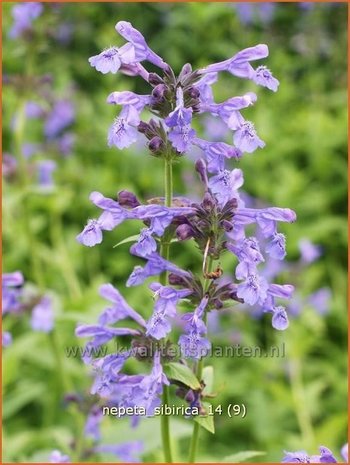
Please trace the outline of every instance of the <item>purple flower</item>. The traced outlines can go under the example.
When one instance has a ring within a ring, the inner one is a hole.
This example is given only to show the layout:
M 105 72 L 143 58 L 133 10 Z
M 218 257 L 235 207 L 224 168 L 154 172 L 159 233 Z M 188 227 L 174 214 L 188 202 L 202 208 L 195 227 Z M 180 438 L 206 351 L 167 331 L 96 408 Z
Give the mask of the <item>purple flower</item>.
M 202 319 L 206 308 L 208 304 L 208 297 L 205 296 L 193 313 L 187 313 L 182 318 L 185 322 L 185 334 L 182 334 L 179 339 L 179 343 L 181 351 L 184 357 L 197 359 L 206 356 L 211 347 L 211 344 L 203 335 L 207 333 L 207 328 Z
M 169 287 L 160 285 L 159 283 L 153 283 L 149 286 L 155 293 L 156 301 L 153 314 L 146 326 L 146 335 L 151 336 L 158 340 L 164 338 L 171 330 L 171 326 L 169 320 L 170 317 L 176 317 L 176 306 L 179 300 L 189 295 L 192 291 L 187 289 L 179 290 Z
M 53 329 L 54 325 L 54 316 L 52 306 L 52 301 L 50 297 L 44 296 L 39 303 L 33 309 L 31 319 L 31 326 L 34 331 L 49 333 Z
M 292 222 L 296 221 L 296 214 L 292 209 L 273 207 L 262 209 L 244 208 L 239 208 L 235 216 L 235 227 L 241 227 L 256 222 L 258 225 L 264 237 L 268 238 L 272 236 L 276 233 L 276 221 L 288 222 Z
M 38 104 L 35 102 L 31 101 L 26 104 L 26 116 L 30 119 L 34 119 L 42 117 L 44 115 L 44 111 L 42 107 Z
M 204 151 L 207 163 L 207 168 L 210 173 L 217 173 L 224 170 L 225 159 L 232 159 L 230 158 L 239 159 L 243 154 L 235 147 L 225 143 L 221 142 L 208 142 L 202 139 L 194 138 L 193 140 L 193 144 L 199 147 Z
M 276 78 L 275 79 L 269 69 L 268 70 L 266 66 L 259 66 L 255 71 L 255 75 L 253 75 L 252 80 L 257 84 L 267 88 L 275 92 L 278 90 L 279 82 Z
M 12 344 L 12 337 L 11 333 L 7 332 L 8 331 L 3 331 L 2 334 L 2 347 L 7 347 Z
M 308 297 L 308 303 L 321 315 L 325 315 L 328 311 L 329 313 L 329 307 L 332 294 L 330 289 L 326 287 L 324 287 L 319 289 L 313 293 Z
M 299 242 L 299 248 L 301 255 L 301 260 L 305 263 L 311 263 L 318 259 L 321 255 L 321 247 L 314 244 L 310 241 L 307 239 L 301 239 Z
M 166 125 L 172 128 L 178 126 L 182 127 L 185 126 L 190 125 L 192 118 L 192 108 L 185 108 L 184 103 L 183 95 L 183 91 L 181 87 L 178 87 L 176 93 L 176 108 L 169 115 L 165 120 Z
M 145 327 L 146 325 L 145 321 L 142 316 L 138 314 L 135 310 L 131 308 L 122 296 L 117 289 L 110 284 L 105 284 L 100 287 L 99 292 L 102 297 L 108 300 L 113 303 L 113 307 L 108 307 L 100 316 L 98 321 L 100 325 L 113 324 L 117 322 L 126 318 L 131 318 L 139 324 L 140 326 Z
M 132 397 L 134 404 L 139 407 L 144 408 L 146 412 L 146 416 L 152 416 L 155 408 L 159 406 L 161 402 L 159 396 L 163 390 L 163 385 L 169 385 L 169 381 L 165 375 L 160 360 L 160 356 L 159 352 L 155 352 L 152 370 L 150 374 L 143 377 L 140 383 L 135 386 L 132 391 Z
M 220 204 L 223 206 L 230 200 L 234 198 L 239 199 L 238 189 L 242 186 L 244 182 L 242 170 L 238 169 L 233 169 L 231 172 L 227 170 L 222 171 L 218 174 L 210 178 L 209 182 L 209 186 L 210 190 L 214 193 Z
M 284 307 L 280 306 L 273 308 L 272 324 L 273 328 L 277 329 L 278 330 L 286 330 L 289 325 L 288 317 Z
M 219 116 L 227 125 L 230 129 L 235 130 L 239 128 L 244 124 L 244 120 L 242 116 L 239 111 L 240 110 L 252 105 L 257 99 L 256 94 L 250 92 L 242 96 L 230 98 L 230 99 L 224 102 L 219 104 L 215 103 L 205 106 L 201 106 L 202 111 L 210 111 L 214 115 Z
M 2 275 L 2 314 L 11 313 L 15 313 L 21 310 L 21 299 L 22 291 L 21 287 L 24 283 L 24 279 L 22 273 L 18 271 L 11 273 L 6 273 Z
M 111 147 L 114 145 L 118 148 L 121 149 L 128 147 L 136 141 L 138 137 L 138 133 L 136 127 L 135 127 L 138 123 L 138 121 L 135 125 L 131 125 L 130 122 L 131 121 L 140 120 L 137 112 L 131 108 L 131 110 L 124 108 L 109 129 L 108 134 L 108 146 Z M 132 120 L 130 118 L 130 113 L 133 112 L 135 118 Z M 123 111 L 127 109 L 127 113 Z
M 88 59 L 90 65 L 103 74 L 111 73 L 116 74 L 123 64 L 129 64 L 137 62 L 135 55 L 135 51 L 134 47 L 130 44 L 126 44 L 120 48 L 115 47 L 111 47 L 103 51 L 98 55 L 93 56 Z
M 52 110 L 49 114 L 46 120 L 44 130 L 45 136 L 50 139 L 57 137 L 66 127 L 70 125 L 74 122 L 75 114 L 75 110 L 73 104 L 68 100 L 61 100 L 56 102 Z
M 263 148 L 265 144 L 258 136 L 255 130 L 253 123 L 246 121 L 238 128 L 234 135 L 233 140 L 235 145 L 240 151 L 250 153 L 254 152 L 258 147 Z
M 9 38 L 16 38 L 18 37 L 31 28 L 33 20 L 40 16 L 42 12 L 43 8 L 42 4 L 38 2 L 30 2 L 26 3 L 20 3 L 15 5 L 12 9 L 12 16 L 14 20 L 14 23 L 9 33 Z
M 173 146 L 179 153 L 183 153 L 187 151 L 191 144 L 196 134 L 195 130 L 192 129 L 190 125 L 185 125 L 183 126 L 178 126 L 172 129 L 168 135 L 168 137 L 171 142 Z
M 286 254 L 285 245 L 286 247 L 286 242 L 285 235 L 281 233 L 275 233 L 272 238 L 271 242 L 266 246 L 266 252 L 273 258 L 278 260 L 282 260 L 285 258 Z
M 162 236 L 165 230 L 176 216 L 186 215 L 194 213 L 194 209 L 190 207 L 167 207 L 160 205 L 153 204 L 149 205 L 142 205 L 137 207 L 132 210 L 133 217 L 142 220 L 151 220 L 150 231 L 158 236 Z
M 58 146 L 60 151 L 62 155 L 66 156 L 71 154 L 76 138 L 74 134 L 70 132 L 67 132 L 62 135 L 58 140 Z
M 323 446 L 318 447 L 320 451 L 320 455 L 316 455 L 310 456 L 304 451 L 292 452 L 285 452 L 285 456 L 282 460 L 282 463 L 338 463 L 334 456 L 332 452 L 327 448 Z
M 89 413 L 85 424 L 84 433 L 86 437 L 89 437 L 97 441 L 100 439 L 100 425 L 103 418 L 102 410 L 100 406 L 96 405 L 94 405 L 91 409 Z
M 191 277 L 191 274 L 181 269 L 172 263 L 159 256 L 157 253 L 153 253 L 151 256 L 147 257 L 147 262 L 145 266 L 146 267 L 136 266 L 131 274 L 128 279 L 126 286 L 129 287 L 136 286 L 142 284 L 148 277 L 152 276 L 157 275 L 165 271 L 168 271 L 182 277 L 189 278 Z
M 143 36 L 139 31 L 134 28 L 130 22 L 120 21 L 116 24 L 115 28 L 118 33 L 133 46 L 135 55 L 135 62 L 140 62 L 146 60 L 161 68 L 165 69 L 168 65 L 155 53 L 149 48 Z
M 194 87 L 199 90 L 200 94 L 199 98 L 202 106 L 209 105 L 213 103 L 214 103 L 214 98 L 211 86 L 216 82 L 218 77 L 217 73 L 209 73 L 204 75 L 201 79 L 194 83 Z
M 145 106 L 150 104 L 151 100 L 151 95 L 139 95 L 129 91 L 124 91 L 120 92 L 116 91 L 110 94 L 107 98 L 107 103 L 119 105 L 133 107 L 139 114 L 143 110 Z M 134 123 L 137 124 L 139 123 Z
M 253 47 L 247 48 L 239 52 L 231 58 L 221 62 L 207 66 L 207 67 L 198 71 L 201 73 L 209 73 L 223 71 L 227 71 L 235 76 L 243 78 L 252 79 L 255 73 L 254 68 L 250 65 L 250 61 L 255 61 L 267 57 L 269 52 L 266 44 L 260 44 Z
M 104 197 L 101 193 L 95 191 L 90 194 L 89 198 L 95 205 L 104 210 L 101 216 L 97 219 L 89 220 L 83 231 L 76 237 L 78 241 L 84 245 L 91 247 L 102 242 L 102 230 L 110 231 L 125 220 L 133 217 L 133 215 L 126 209 L 120 206 L 119 203 L 109 198 Z
M 38 177 L 38 184 L 42 187 L 48 189 L 52 188 L 54 185 L 53 177 L 53 173 L 57 166 L 56 162 L 52 160 L 42 160 L 37 163 Z
M 49 458 L 50 463 L 71 463 L 70 458 L 68 455 L 64 455 L 58 450 L 53 450 Z
M 267 296 L 268 284 L 266 280 L 262 277 L 257 274 L 252 273 L 248 275 L 246 281 L 245 281 L 237 286 L 237 296 L 242 299 L 249 305 L 253 305 L 259 302 L 263 302 Z
M 77 241 L 86 246 L 91 247 L 101 243 L 103 238 L 102 231 L 105 230 L 109 230 L 113 229 L 114 222 L 112 216 L 109 212 L 104 212 L 99 219 L 90 219 L 85 227 L 81 233 L 76 236 Z
M 285 456 L 283 458 L 281 463 L 310 463 L 310 458 L 306 452 L 304 451 L 292 452 L 288 452 L 284 451 Z
M 98 453 L 112 454 L 117 456 L 123 463 L 140 463 L 141 461 L 139 456 L 143 451 L 143 443 L 140 441 L 134 441 L 130 442 L 127 442 L 115 445 L 109 445 L 105 444 L 94 447 L 94 451 Z
M 155 240 L 152 236 L 152 230 L 144 228 L 140 232 L 140 234 L 137 243 L 130 248 L 130 252 L 135 255 L 145 258 L 150 255 L 157 250 L 157 244 Z

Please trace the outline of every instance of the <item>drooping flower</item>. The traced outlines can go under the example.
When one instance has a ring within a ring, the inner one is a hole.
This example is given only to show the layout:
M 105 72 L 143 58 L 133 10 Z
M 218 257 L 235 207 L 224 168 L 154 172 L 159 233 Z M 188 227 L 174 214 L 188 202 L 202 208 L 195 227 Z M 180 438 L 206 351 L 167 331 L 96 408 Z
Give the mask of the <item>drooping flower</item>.
M 259 302 L 264 302 L 267 296 L 268 284 L 266 280 L 262 277 L 254 273 L 249 274 L 244 282 L 239 284 L 237 288 L 237 296 L 242 299 L 249 305 L 253 305 Z
M 242 170 L 238 169 L 233 169 L 232 171 L 224 170 L 213 176 L 209 180 L 209 186 L 210 190 L 214 193 L 219 202 L 223 206 L 230 200 L 234 198 L 238 201 L 240 198 L 238 192 L 238 190 L 244 183 Z
M 149 375 L 145 375 L 139 384 L 135 385 L 132 391 L 132 398 L 135 405 L 145 409 L 146 416 L 152 416 L 155 408 L 161 404 L 161 401 L 159 397 L 163 391 L 163 385 L 168 385 L 170 384 L 165 374 L 164 374 L 162 365 L 160 359 L 160 353 L 156 352 L 154 356 L 152 370 Z
M 189 358 L 199 359 L 206 356 L 211 347 L 211 343 L 203 336 L 208 332 L 206 326 L 203 320 L 203 316 L 209 300 L 207 296 L 205 296 L 193 313 L 187 313 L 182 318 L 185 322 L 185 334 L 182 334 L 179 339 L 179 346 L 184 357 Z
M 141 33 L 133 27 L 131 23 L 126 21 L 120 21 L 116 24 L 115 28 L 118 33 L 134 47 L 135 58 L 134 62 L 140 62 L 146 60 L 163 69 L 167 68 L 169 66 L 156 53 L 151 50 L 147 44 L 145 39 Z
M 286 254 L 285 245 L 286 247 L 286 242 L 285 235 L 281 233 L 275 233 L 272 238 L 271 242 L 267 245 L 266 250 L 267 253 L 273 258 L 278 260 L 282 260 L 285 258 Z
M 187 278 L 191 277 L 190 273 L 181 269 L 169 261 L 161 257 L 155 252 L 148 257 L 147 258 L 147 262 L 144 267 L 136 266 L 131 274 L 128 279 L 126 285 L 128 287 L 136 286 L 142 284 L 148 277 L 157 275 L 165 271 L 168 271 L 175 274 L 175 275 Z
M 250 79 L 254 76 L 254 70 L 249 61 L 253 61 L 268 57 L 269 51 L 267 45 L 263 44 L 260 44 L 255 46 L 244 49 L 236 54 L 231 58 L 215 64 L 212 64 L 198 71 L 203 74 L 215 72 L 226 71 L 238 77 Z
M 158 283 L 152 283 L 149 287 L 155 294 L 156 303 L 155 304 L 152 316 L 148 321 L 146 327 L 146 335 L 151 336 L 158 340 L 164 338 L 171 330 L 171 325 L 169 319 L 176 316 L 176 306 L 179 300 L 184 298 L 193 292 L 187 289 L 177 290 L 171 287 L 163 286 Z
M 279 82 L 277 79 L 272 76 L 272 74 L 269 69 L 268 70 L 266 66 L 259 66 L 255 71 L 255 75 L 253 75 L 252 80 L 257 84 L 267 88 L 275 92 L 278 90 Z
M 264 148 L 265 144 L 258 136 L 254 127 L 253 123 L 249 122 L 250 121 L 245 121 L 236 131 L 234 134 L 233 139 L 235 146 L 242 152 L 252 153 L 258 148 Z
M 134 47 L 130 44 L 125 44 L 124 46 L 119 48 L 115 47 L 111 47 L 101 52 L 100 54 L 90 57 L 89 60 L 90 65 L 95 68 L 103 74 L 111 73 L 113 74 L 117 73 L 120 68 L 123 64 L 130 64 L 136 62 L 135 51 Z

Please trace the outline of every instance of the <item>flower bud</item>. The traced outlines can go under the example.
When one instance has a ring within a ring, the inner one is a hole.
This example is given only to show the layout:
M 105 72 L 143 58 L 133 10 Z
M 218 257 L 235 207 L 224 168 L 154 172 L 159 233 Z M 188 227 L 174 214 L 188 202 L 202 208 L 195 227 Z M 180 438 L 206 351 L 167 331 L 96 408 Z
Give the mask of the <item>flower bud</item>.
M 158 102 L 163 100 L 165 94 L 168 89 L 166 85 L 164 84 L 159 84 L 153 89 L 152 94 L 153 98 Z
M 163 79 L 156 73 L 149 73 L 148 80 L 148 81 L 152 86 L 156 86 L 164 83 Z
M 169 284 L 174 285 L 184 286 L 187 287 L 188 285 L 186 281 L 181 277 L 173 273 L 170 273 L 168 277 Z
M 231 199 L 226 203 L 225 208 L 228 208 L 230 210 L 236 210 L 238 206 L 238 202 L 236 198 L 233 198 Z
M 215 299 L 213 303 L 216 309 L 218 309 L 218 310 L 222 308 L 223 306 L 223 302 L 219 299 Z
M 208 185 L 208 180 L 206 168 L 206 164 L 203 159 L 198 159 L 195 164 L 195 168 L 199 175 L 201 180 L 205 186 L 206 188 Z
M 140 203 L 135 195 L 131 192 L 126 190 L 123 190 L 118 193 L 118 197 L 117 195 L 119 205 L 123 207 L 134 208 L 140 205 Z
M 141 121 L 137 127 L 137 129 L 140 133 L 145 134 L 146 134 L 146 133 L 149 129 L 149 124 L 145 123 L 146 122 Z
M 191 64 L 187 63 L 183 66 L 183 67 L 179 75 L 179 80 L 181 81 L 187 76 L 191 73 L 192 73 L 192 68 Z
M 154 136 L 150 141 L 148 145 L 150 151 L 155 154 L 158 154 L 162 148 L 163 148 L 164 144 L 163 140 L 158 136 Z
M 200 93 L 199 89 L 195 88 L 196 87 L 191 87 L 188 91 L 188 96 L 192 98 L 193 99 L 198 99 L 200 95 Z
M 222 227 L 224 228 L 226 232 L 231 232 L 233 229 L 233 224 L 230 222 L 226 220 L 223 220 L 221 223 Z
M 204 195 L 203 199 L 202 204 L 205 210 L 210 211 L 214 208 L 215 204 L 215 201 L 212 196 L 209 192 L 206 192 Z
M 192 238 L 194 234 L 193 235 L 194 232 L 191 226 L 187 224 L 181 224 L 176 230 L 176 235 L 178 239 L 182 241 L 185 240 Z

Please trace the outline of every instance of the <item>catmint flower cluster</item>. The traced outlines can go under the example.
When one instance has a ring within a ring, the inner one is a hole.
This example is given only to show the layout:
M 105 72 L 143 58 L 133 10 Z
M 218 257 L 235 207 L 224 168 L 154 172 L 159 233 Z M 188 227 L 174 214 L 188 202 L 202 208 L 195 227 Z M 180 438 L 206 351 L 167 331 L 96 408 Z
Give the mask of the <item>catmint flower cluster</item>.
M 89 248 L 102 243 L 104 234 L 114 230 L 124 221 L 138 220 L 144 223 L 137 240 L 130 248 L 130 253 L 144 261 L 144 266 L 136 265 L 125 283 L 127 287 L 140 286 L 148 278 L 160 275 L 168 279 L 148 284 L 153 296 L 153 310 L 141 313 L 129 306 L 120 292 L 111 284 L 102 285 L 99 294 L 109 302 L 96 324 L 80 324 L 76 329 L 76 336 L 88 339 L 87 354 L 119 336 L 130 339 L 130 349 L 96 358 L 86 355 L 83 360 L 92 366 L 95 378 L 90 393 L 99 395 L 108 405 L 143 408 L 146 415 L 151 415 L 159 404 L 163 387 L 175 381 L 165 373 L 165 366 L 169 359 L 166 347 L 175 343 L 169 339 L 174 333 L 174 320 L 181 319 L 182 332 L 176 342 L 181 354 L 180 362 L 186 365 L 205 356 L 211 346 L 206 320 L 210 310 L 223 308 L 234 301 L 249 306 L 258 306 L 272 315 L 272 326 L 279 331 L 288 327 L 288 316 L 280 301 L 292 298 L 293 285 L 270 283 L 261 272 L 266 255 L 282 261 L 286 255 L 286 238 L 278 229 L 278 223 L 293 223 L 296 219 L 296 213 L 288 208 L 273 207 L 258 209 L 247 207 L 239 192 L 245 181 L 241 168 L 230 169 L 227 165 L 230 160 L 234 161 L 265 146 L 253 123 L 244 119 L 243 110 L 257 102 L 257 95 L 251 92 L 220 102 L 215 101 L 212 88 L 222 71 L 277 92 L 279 82 L 264 65 L 254 68 L 252 63 L 268 56 L 268 46 L 261 44 L 239 51 L 231 58 L 194 71 L 190 64 L 185 64 L 178 75 L 148 45 L 144 37 L 129 22 L 119 21 L 115 29 L 126 42 L 120 46 L 112 46 L 89 59 L 90 65 L 103 74 L 120 73 L 144 79 L 150 86 L 150 94 L 140 95 L 130 91 L 114 91 L 107 98 L 107 103 L 121 109 L 109 129 L 107 140 L 109 146 L 123 149 L 133 144 L 141 133 L 146 138 L 150 155 L 163 160 L 167 167 L 197 146 L 204 156 L 196 161 L 195 168 L 202 185 L 203 197 L 196 202 L 185 197 L 167 196 L 141 202 L 134 193 L 120 190 L 116 198 L 105 197 L 101 192 L 92 192 L 89 199 L 102 212 L 94 219 L 90 219 L 76 240 Z M 175 241 L 194 241 L 202 255 L 200 275 L 196 265 L 185 270 L 172 262 L 163 252 L 163 245 Z M 221 120 L 232 134 L 232 144 L 201 139 L 191 124 L 195 118 L 201 118 L 203 114 Z M 131 374 L 123 368 L 131 356 L 152 363 L 144 374 Z M 177 394 L 192 405 L 201 406 L 202 394 L 178 383 Z M 232 255 L 232 269 L 225 271 L 231 275 L 230 281 L 221 279 L 223 271 L 219 265 L 211 267 L 224 253 Z M 159 73 L 150 72 L 143 66 L 148 63 L 158 67 Z M 140 349 L 146 349 L 146 356 L 140 357 Z M 180 305 L 188 311 L 179 313 Z M 153 117 L 145 119 L 150 112 Z

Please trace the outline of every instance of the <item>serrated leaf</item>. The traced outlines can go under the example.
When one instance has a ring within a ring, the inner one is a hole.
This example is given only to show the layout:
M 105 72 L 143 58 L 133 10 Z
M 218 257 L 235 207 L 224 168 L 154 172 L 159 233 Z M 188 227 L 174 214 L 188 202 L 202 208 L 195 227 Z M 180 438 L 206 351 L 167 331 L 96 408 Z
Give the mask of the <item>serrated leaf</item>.
M 222 463 L 240 463 L 257 456 L 265 455 L 266 453 L 262 451 L 244 451 L 242 452 L 238 452 L 238 453 L 227 456 L 222 460 Z
M 197 390 L 201 387 L 199 382 L 196 376 L 188 366 L 176 362 L 172 362 L 167 364 L 166 369 L 166 375 L 170 378 L 181 382 L 192 389 Z
M 135 235 L 133 235 L 128 237 L 114 245 L 113 248 L 115 248 L 126 243 L 133 242 L 133 241 L 137 241 L 139 238 L 139 234 Z
M 205 388 L 203 390 L 203 395 L 210 395 L 213 391 L 214 371 L 213 366 L 205 366 L 203 370 L 203 375 L 202 377 L 205 384 Z

